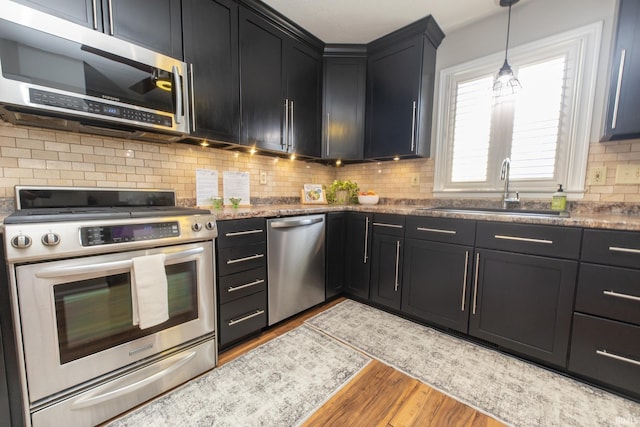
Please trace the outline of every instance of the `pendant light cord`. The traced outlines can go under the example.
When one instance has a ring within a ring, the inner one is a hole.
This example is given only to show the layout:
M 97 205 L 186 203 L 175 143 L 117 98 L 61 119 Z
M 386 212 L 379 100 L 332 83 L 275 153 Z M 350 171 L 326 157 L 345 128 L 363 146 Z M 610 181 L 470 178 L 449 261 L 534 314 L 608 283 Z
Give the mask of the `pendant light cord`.
M 512 4 L 509 4 L 508 17 L 508 22 L 507 33 L 505 51 L 505 62 L 507 61 L 508 49 L 509 44 L 510 26 L 511 12 L 511 8 Z

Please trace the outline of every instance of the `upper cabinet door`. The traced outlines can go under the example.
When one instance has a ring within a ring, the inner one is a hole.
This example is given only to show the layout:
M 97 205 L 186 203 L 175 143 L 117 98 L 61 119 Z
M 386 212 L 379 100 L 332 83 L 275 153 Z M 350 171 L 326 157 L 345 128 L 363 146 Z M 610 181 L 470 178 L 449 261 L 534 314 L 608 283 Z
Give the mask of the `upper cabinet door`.
M 320 157 L 321 151 L 321 87 L 322 59 L 321 55 L 301 43 L 293 41 L 288 46 L 286 58 L 287 64 L 286 68 L 287 100 L 289 104 L 289 134 L 288 138 L 289 152 L 310 157 Z
M 25 5 L 87 27 L 102 31 L 102 22 L 99 8 L 94 8 L 94 0 L 13 0 Z
M 182 38 L 181 5 L 180 0 L 102 0 L 103 15 L 103 25 L 107 33 L 121 39 L 134 43 L 175 58 L 182 59 Z
M 621 0 L 619 7 L 618 25 L 616 33 L 616 40 L 613 53 L 605 129 L 603 140 L 630 139 L 640 137 L 640 122 L 637 115 L 640 107 L 640 0 Z
M 243 8 L 240 8 L 240 76 L 241 98 L 241 143 L 266 149 L 278 151 L 285 151 L 285 142 L 283 136 L 285 101 L 283 85 L 283 56 L 284 48 L 283 33 L 272 24 L 263 18 Z
M 239 106 L 238 25 L 238 6 L 233 0 L 183 0 L 184 60 L 191 65 L 191 75 L 193 94 L 192 135 L 226 142 L 239 143 L 239 127 L 240 111 Z
M 398 157 L 417 157 L 430 156 L 430 147 L 436 50 L 444 36 L 434 19 L 429 16 L 417 22 L 373 42 L 368 45 L 369 56 L 367 73 L 367 118 L 365 142 L 365 158 L 374 159 L 388 159 Z

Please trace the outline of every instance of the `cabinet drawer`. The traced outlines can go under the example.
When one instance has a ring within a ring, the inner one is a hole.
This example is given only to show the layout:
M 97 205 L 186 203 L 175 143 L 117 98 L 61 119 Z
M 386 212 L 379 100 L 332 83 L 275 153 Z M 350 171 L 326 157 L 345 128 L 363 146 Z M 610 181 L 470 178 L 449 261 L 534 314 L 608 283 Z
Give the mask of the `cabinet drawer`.
M 223 248 L 218 250 L 218 272 L 220 276 L 235 273 L 246 270 L 266 266 L 266 244 L 264 242 L 238 247 L 233 247 Z
M 476 246 L 479 247 L 531 254 L 573 259 L 577 259 L 579 255 L 582 229 L 576 228 L 536 225 L 484 222 L 478 222 L 477 227 Z
M 640 270 L 581 263 L 576 299 L 575 310 L 582 312 L 640 325 Z
M 580 314 L 574 314 L 573 333 L 569 366 L 569 370 L 577 374 L 587 377 L 623 390 L 636 396 L 640 396 L 640 345 L 640 327 L 618 322 Z
M 584 234 L 582 250 L 582 260 L 596 263 L 637 268 L 640 264 L 640 232 L 613 231 L 603 230 L 585 230 Z
M 218 286 L 219 292 L 219 303 L 223 304 L 254 293 L 266 290 L 266 268 L 262 267 L 220 277 Z
M 265 220 L 262 218 L 253 218 L 249 219 L 217 221 L 218 231 L 217 245 L 219 249 L 234 246 L 239 246 L 266 241 L 266 231 Z
M 373 231 L 376 233 L 404 237 L 405 221 L 406 217 L 402 215 L 384 214 L 374 214 L 372 223 L 373 227 Z
M 476 222 L 472 221 L 446 218 L 437 218 L 414 216 L 407 217 L 406 226 L 405 237 L 447 243 L 466 245 L 473 245 L 475 241 Z
M 243 298 L 238 299 L 220 306 L 220 345 L 228 343 L 251 333 L 258 331 L 267 325 L 266 302 L 266 292 L 263 291 Z

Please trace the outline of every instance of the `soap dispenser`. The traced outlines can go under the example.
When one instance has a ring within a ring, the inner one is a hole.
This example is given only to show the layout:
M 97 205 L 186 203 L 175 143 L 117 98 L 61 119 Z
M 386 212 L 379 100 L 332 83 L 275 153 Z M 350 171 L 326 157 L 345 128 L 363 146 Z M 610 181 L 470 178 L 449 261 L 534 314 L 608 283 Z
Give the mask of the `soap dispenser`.
M 560 211 L 566 211 L 566 195 L 563 189 L 562 184 L 559 184 L 559 187 L 552 197 L 551 210 Z

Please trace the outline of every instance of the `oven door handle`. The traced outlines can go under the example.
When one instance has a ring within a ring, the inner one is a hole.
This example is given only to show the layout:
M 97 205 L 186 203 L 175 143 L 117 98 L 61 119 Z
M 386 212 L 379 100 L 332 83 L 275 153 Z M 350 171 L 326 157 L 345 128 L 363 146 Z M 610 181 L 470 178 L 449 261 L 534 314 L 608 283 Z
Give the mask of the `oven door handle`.
M 131 269 L 133 263 L 131 259 L 95 264 L 44 269 L 36 272 L 35 275 L 40 278 L 57 278 L 90 273 L 103 273 L 107 271 L 127 269 Z M 205 252 L 203 247 L 197 247 L 179 252 L 169 253 L 165 254 L 165 261 L 173 261 Z

